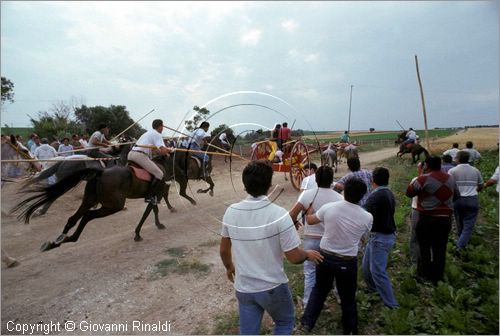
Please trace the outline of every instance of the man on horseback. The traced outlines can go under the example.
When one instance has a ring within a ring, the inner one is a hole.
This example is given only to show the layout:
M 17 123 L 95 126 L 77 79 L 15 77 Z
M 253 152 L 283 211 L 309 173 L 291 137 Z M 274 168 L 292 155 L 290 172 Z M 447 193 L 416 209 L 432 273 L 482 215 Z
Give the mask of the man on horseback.
M 149 187 L 145 197 L 145 202 L 155 205 L 157 204 L 156 194 L 158 193 L 159 189 L 163 184 L 164 172 L 159 168 L 157 164 L 152 161 L 152 157 L 153 151 L 161 155 L 166 155 L 172 152 L 174 150 L 166 147 L 161 134 L 163 130 L 163 121 L 160 119 L 155 119 L 152 124 L 152 129 L 143 134 L 137 141 L 136 144 L 128 154 L 128 160 L 136 163 L 153 175 L 154 178 Z
M 94 132 L 91 136 L 86 147 L 88 148 L 87 155 L 93 158 L 112 158 L 112 156 L 100 151 L 100 148 L 107 148 L 112 144 L 105 138 L 109 133 L 109 127 L 104 123 L 99 125 L 99 130 Z
M 417 136 L 416 132 L 412 129 L 414 128 L 409 128 L 409 130 L 406 134 L 406 139 L 403 143 L 404 147 L 405 146 L 410 143 L 414 143 L 413 144 L 416 142 Z
M 350 139 L 350 137 L 348 131 L 345 131 L 343 135 L 340 138 L 340 143 L 349 143 Z
M 192 150 L 199 151 L 190 153 L 199 158 L 202 162 L 203 167 L 202 168 L 203 172 L 203 176 L 207 176 L 209 173 L 208 165 L 209 161 L 209 157 L 208 154 L 202 152 L 204 144 L 206 143 L 206 139 L 210 137 L 210 133 L 207 133 L 210 126 L 209 122 L 203 121 L 200 126 L 200 127 L 193 131 L 189 138 L 187 142 L 187 148 Z

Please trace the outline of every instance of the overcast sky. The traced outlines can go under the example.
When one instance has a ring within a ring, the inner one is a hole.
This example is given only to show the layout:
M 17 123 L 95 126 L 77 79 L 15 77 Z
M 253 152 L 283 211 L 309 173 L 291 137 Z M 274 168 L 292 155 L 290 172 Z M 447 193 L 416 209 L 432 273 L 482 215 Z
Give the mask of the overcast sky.
M 162 118 L 168 126 L 176 128 L 192 115 L 192 107 L 206 105 L 213 113 L 223 110 L 209 119 L 213 126 L 243 124 L 244 128 L 271 127 L 286 120 L 297 128 L 319 130 L 347 130 L 350 91 L 352 85 L 351 130 L 398 129 L 397 119 L 406 127 L 423 128 L 424 124 L 415 66 L 415 54 L 418 58 L 430 128 L 499 123 L 499 68 L 498 1 L 394 2 L 151 2 L 51 2 L 1 1 L 1 75 L 10 79 L 15 85 L 15 102 L 2 105 L 1 123 L 21 127 L 30 126 L 28 114 L 36 117 L 39 111 L 48 111 L 54 103 L 62 101 L 93 106 L 125 105 L 135 121 L 154 109 L 140 124 L 148 129 L 153 119 Z

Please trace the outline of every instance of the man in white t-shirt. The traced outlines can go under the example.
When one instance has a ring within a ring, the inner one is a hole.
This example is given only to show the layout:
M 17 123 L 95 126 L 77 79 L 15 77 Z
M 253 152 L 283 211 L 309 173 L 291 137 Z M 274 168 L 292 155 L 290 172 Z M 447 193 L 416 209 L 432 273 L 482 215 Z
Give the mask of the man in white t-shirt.
M 208 167 L 209 158 L 208 154 L 202 152 L 203 147 L 207 141 L 207 138 L 210 138 L 210 134 L 207 133 L 210 126 L 209 122 L 203 121 L 199 128 L 195 129 L 185 143 L 185 147 L 189 149 L 198 152 L 191 152 L 191 155 L 195 156 L 201 159 L 203 163 L 203 174 L 205 177 L 208 172 Z
M 465 148 L 461 151 L 465 151 L 469 153 L 469 162 L 467 162 L 471 165 L 474 165 L 477 160 L 481 159 L 481 154 L 474 148 L 473 147 L 473 142 L 469 141 L 467 141 L 466 144 L 466 148 Z
M 259 334 L 263 314 L 266 310 L 275 323 L 273 333 L 278 334 L 290 335 L 293 331 L 295 319 L 294 306 L 283 264 L 283 253 L 289 262 L 296 264 L 301 263 L 307 260 L 319 263 L 323 259 L 318 251 L 300 249 L 300 238 L 287 211 L 283 208 L 271 202 L 266 195 L 271 185 L 273 172 L 271 164 L 266 161 L 259 160 L 250 162 L 243 171 L 242 178 L 245 189 L 249 196 L 244 200 L 228 207 L 223 217 L 222 236 L 220 246 L 220 256 L 225 267 L 227 276 L 234 285 L 239 306 L 240 324 L 240 334 Z
M 327 203 L 343 200 L 343 196 L 330 188 L 333 181 L 333 168 L 326 166 L 321 166 L 314 174 L 318 187 L 306 190 L 302 192 L 293 208 L 292 208 L 289 213 L 297 228 L 299 222 L 297 218 L 301 212 L 306 213 L 310 207 L 314 213 L 322 206 Z M 304 232 L 304 240 L 303 245 L 305 250 L 320 250 L 320 241 L 324 232 L 324 224 L 321 222 L 314 225 L 310 225 L 305 221 Z M 304 290 L 303 301 L 304 307 L 307 306 L 311 291 L 314 286 L 316 277 L 316 266 L 314 262 L 304 261 Z
M 443 156 L 446 155 L 450 155 L 452 158 L 452 162 L 455 166 L 457 164 L 456 161 L 456 156 L 459 151 L 459 144 L 457 143 L 453 143 L 452 148 L 447 150 L 444 153 L 443 151 Z
M 87 153 L 88 156 L 94 158 L 112 158 L 112 156 L 105 153 L 99 149 L 104 149 L 108 148 L 111 144 L 106 138 L 109 133 L 109 127 L 103 123 L 98 126 L 100 128 L 92 134 L 88 141 L 86 148 L 88 148 Z M 106 164 L 110 163 L 108 161 Z
M 301 184 L 300 191 L 303 191 L 309 189 L 317 188 L 317 186 L 315 174 L 317 169 L 317 165 L 313 163 L 309 163 L 305 165 L 304 170 L 304 174 L 307 176 L 302 180 Z
M 324 233 L 320 243 L 320 251 L 325 260 L 316 267 L 316 281 L 303 316 L 301 320 L 302 329 L 307 332 L 312 330 L 321 312 L 322 308 L 335 279 L 341 301 L 343 334 L 358 334 L 358 324 L 356 299 L 357 281 L 357 258 L 359 242 L 364 233 L 371 230 L 373 222 L 373 216 L 357 204 L 366 192 L 367 188 L 365 183 L 357 177 L 352 177 L 345 182 L 344 189 L 344 200 L 325 204 L 314 214 L 306 216 L 308 224 L 323 222 L 325 227 Z
M 163 185 L 164 174 L 157 164 L 152 161 L 152 156 L 153 152 L 157 153 L 160 155 L 166 155 L 174 151 L 174 149 L 166 147 L 161 134 L 163 130 L 163 121 L 160 119 L 155 119 L 152 124 L 152 129 L 143 134 L 137 141 L 135 146 L 131 150 L 128 155 L 128 160 L 136 163 L 153 175 L 154 177 L 149 187 L 145 197 L 145 202 L 155 205 L 157 204 L 157 195 L 161 186 Z
M 219 137 L 219 140 L 223 149 L 224 149 L 227 151 L 229 151 L 231 148 L 231 144 L 230 144 L 226 133 L 224 132 L 222 132 Z M 227 162 L 227 156 L 224 156 L 224 162 Z
M 48 144 L 48 138 L 41 138 L 41 145 L 34 150 L 34 155 L 37 159 L 42 160 L 47 160 L 52 159 L 58 156 L 57 151 L 53 147 Z M 44 170 L 52 166 L 53 162 L 47 161 L 42 161 L 41 164 Z M 54 174 L 47 179 L 47 184 L 51 185 L 56 183 L 56 178 Z
M 497 166 L 495 171 L 488 181 L 487 179 L 487 181 L 484 184 L 484 188 L 485 188 L 494 184 L 497 184 L 496 189 L 497 192 L 500 192 L 499 175 L 499 166 Z

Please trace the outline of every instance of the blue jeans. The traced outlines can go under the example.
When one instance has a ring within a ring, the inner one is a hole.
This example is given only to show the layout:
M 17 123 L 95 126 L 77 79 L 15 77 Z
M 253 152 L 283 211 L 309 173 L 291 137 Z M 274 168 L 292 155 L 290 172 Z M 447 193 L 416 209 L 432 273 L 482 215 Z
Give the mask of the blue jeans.
M 457 236 L 458 234 L 457 248 L 462 249 L 467 245 L 471 238 L 472 234 L 477 218 L 479 210 L 479 202 L 477 196 L 470 196 L 468 197 L 461 197 L 454 202 L 454 209 L 455 219 L 457 227 Z
M 391 281 L 386 271 L 389 253 L 394 245 L 396 238 L 395 233 L 387 234 L 372 232 L 362 261 L 362 269 L 365 281 L 369 289 L 373 291 L 377 291 L 382 299 L 385 305 L 391 308 L 399 307 L 393 292 Z
M 304 286 L 303 303 L 306 307 L 310 297 L 310 295 L 312 290 L 315 284 L 316 280 L 316 263 L 311 261 L 304 261 Z M 304 250 L 313 250 L 320 251 L 320 243 L 321 239 L 304 238 L 303 246 Z
M 202 162 L 206 163 L 209 161 L 209 157 L 208 154 L 199 152 L 194 152 L 190 154 L 201 159 L 202 161 Z M 202 150 L 198 145 L 198 144 L 194 142 L 190 144 L 189 149 L 191 150 L 202 151 Z
M 240 325 L 240 334 L 245 335 L 255 335 L 259 334 L 264 311 L 267 311 L 275 323 L 273 334 L 280 335 L 291 335 L 294 327 L 295 317 L 294 307 L 290 290 L 286 282 L 270 290 L 253 293 L 244 293 L 236 291 L 236 296 L 239 303 Z
M 345 260 L 323 253 L 324 261 L 316 266 L 316 282 L 311 294 L 309 301 L 301 321 L 302 325 L 309 329 L 313 329 L 320 314 L 326 299 L 333 285 L 335 279 L 341 301 L 343 334 L 358 334 L 357 304 L 355 296 L 357 288 L 357 258 L 353 258 L 349 260 Z

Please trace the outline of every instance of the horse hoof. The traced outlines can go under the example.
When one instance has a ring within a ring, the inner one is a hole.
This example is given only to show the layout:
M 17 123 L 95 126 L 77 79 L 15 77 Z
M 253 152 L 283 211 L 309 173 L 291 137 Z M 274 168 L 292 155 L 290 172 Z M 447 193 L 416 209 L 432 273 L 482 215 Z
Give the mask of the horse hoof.
M 192 206 L 193 205 L 197 205 L 197 202 L 193 200 L 194 201 L 191 201 Z
M 53 243 L 54 242 L 46 242 L 44 243 L 43 243 L 40 249 L 41 252 L 47 251 L 52 249 L 54 248 Z
M 169 209 L 171 213 L 175 213 L 178 211 L 176 209 L 172 207 L 172 208 Z
M 166 228 L 165 225 L 164 225 L 160 223 L 159 223 L 156 225 L 159 230 L 162 230 Z
M 64 243 L 67 239 L 67 235 L 65 234 L 61 234 L 61 235 L 57 237 L 57 238 L 54 242 L 54 244 L 59 244 Z
M 198 193 L 205 193 L 207 192 L 202 189 L 198 189 L 197 192 Z
M 209 195 L 213 197 L 214 193 L 213 190 L 210 190 L 209 193 Z
M 138 242 L 143 240 L 141 236 L 137 235 L 134 237 L 134 241 Z

